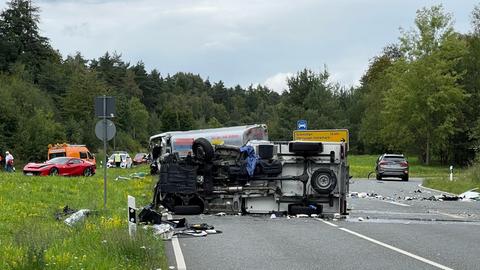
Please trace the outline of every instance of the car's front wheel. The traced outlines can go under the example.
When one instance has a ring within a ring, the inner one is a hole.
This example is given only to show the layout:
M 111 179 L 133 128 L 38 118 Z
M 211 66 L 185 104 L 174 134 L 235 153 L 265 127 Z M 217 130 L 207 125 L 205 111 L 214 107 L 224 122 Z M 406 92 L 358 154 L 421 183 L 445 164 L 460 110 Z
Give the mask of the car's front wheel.
M 54 168 L 50 169 L 49 175 L 52 176 L 56 176 L 60 173 L 59 172 L 57 168 Z

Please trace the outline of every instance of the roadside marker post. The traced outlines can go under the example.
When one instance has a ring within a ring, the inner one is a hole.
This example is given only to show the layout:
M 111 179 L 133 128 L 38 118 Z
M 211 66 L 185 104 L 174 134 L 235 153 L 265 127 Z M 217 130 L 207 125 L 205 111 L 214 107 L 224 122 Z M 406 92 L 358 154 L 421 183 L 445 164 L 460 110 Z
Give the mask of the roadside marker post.
M 128 195 L 128 223 L 129 233 L 130 237 L 134 238 L 136 234 L 137 228 L 137 223 L 136 206 L 136 202 L 135 197 Z
M 450 168 L 450 181 L 453 181 L 453 165 L 451 165 Z

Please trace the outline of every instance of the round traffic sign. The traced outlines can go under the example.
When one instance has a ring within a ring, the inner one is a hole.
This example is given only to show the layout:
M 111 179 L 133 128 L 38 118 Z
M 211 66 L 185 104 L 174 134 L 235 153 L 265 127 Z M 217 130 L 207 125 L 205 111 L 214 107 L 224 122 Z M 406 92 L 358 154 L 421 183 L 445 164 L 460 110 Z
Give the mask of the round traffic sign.
M 103 141 L 105 140 L 105 134 L 106 136 L 106 140 L 108 141 L 112 139 L 115 135 L 116 133 L 116 128 L 114 124 L 111 120 L 106 119 L 102 119 L 97 122 L 95 128 L 95 133 L 97 137 L 98 138 Z M 106 133 L 105 131 L 106 128 Z

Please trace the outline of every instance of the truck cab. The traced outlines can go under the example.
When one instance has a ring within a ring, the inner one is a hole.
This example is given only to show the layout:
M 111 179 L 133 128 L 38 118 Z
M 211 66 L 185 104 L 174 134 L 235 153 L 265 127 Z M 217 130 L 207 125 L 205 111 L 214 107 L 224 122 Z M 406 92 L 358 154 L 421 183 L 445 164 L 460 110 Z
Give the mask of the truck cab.
M 48 153 L 47 160 L 49 160 L 58 157 L 72 157 L 79 158 L 83 160 L 88 161 L 96 165 L 96 159 L 94 155 L 90 152 L 86 145 L 79 145 L 63 143 L 63 144 L 58 143 L 51 145 L 53 144 L 48 145 Z

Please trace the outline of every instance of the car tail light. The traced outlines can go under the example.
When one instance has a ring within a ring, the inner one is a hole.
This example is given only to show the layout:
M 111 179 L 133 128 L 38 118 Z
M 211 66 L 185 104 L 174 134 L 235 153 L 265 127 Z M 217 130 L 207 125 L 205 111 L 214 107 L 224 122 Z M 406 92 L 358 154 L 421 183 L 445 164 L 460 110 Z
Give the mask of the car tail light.
M 381 166 L 388 165 L 388 162 L 384 161 L 383 161 L 378 164 Z
M 400 165 L 402 167 L 408 167 L 408 163 L 406 162 L 401 162 Z

